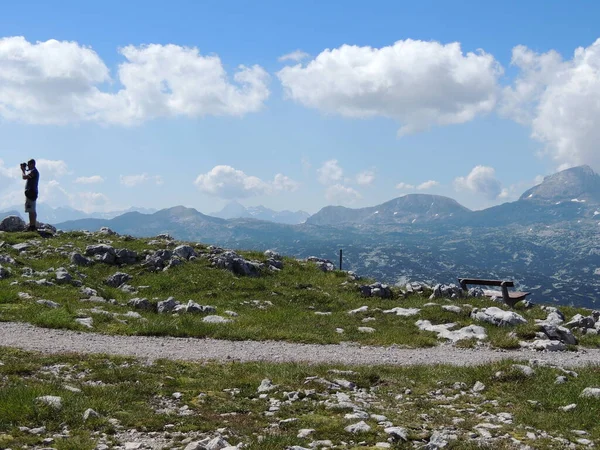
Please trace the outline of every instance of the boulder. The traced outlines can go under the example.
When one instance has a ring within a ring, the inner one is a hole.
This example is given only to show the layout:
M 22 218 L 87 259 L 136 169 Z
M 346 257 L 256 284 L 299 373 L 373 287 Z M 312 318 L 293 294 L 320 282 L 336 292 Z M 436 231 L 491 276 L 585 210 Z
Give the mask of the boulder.
M 136 309 L 138 309 L 150 311 L 154 311 L 155 309 L 155 305 L 150 302 L 145 298 L 134 298 L 126 303 L 130 306 Z
M 431 294 L 430 299 L 439 298 L 459 298 L 463 296 L 463 292 L 461 288 L 453 284 L 445 285 L 447 284 L 437 284 L 433 289 L 433 293 Z
M 550 340 L 558 340 L 568 345 L 577 345 L 577 340 L 571 331 L 567 328 L 562 326 L 556 325 L 542 324 L 542 330 Z
M 174 254 L 181 258 L 185 260 L 189 260 L 191 257 L 195 257 L 197 256 L 195 251 L 191 246 L 187 245 L 181 245 L 176 247 L 173 251 Z
M 18 216 L 8 216 L 3 219 L 0 223 L 0 231 L 11 232 L 16 232 L 23 231 L 28 225 Z
M 122 265 L 129 265 L 134 264 L 138 261 L 138 256 L 137 252 L 124 248 L 115 250 L 116 259 L 116 263 Z
M 56 270 L 55 274 L 56 278 L 56 282 L 59 284 L 64 284 L 72 282 L 72 277 L 65 268 L 61 267 Z
M 260 271 L 263 266 L 261 263 L 254 261 L 248 261 L 233 251 L 225 251 L 221 253 L 211 255 L 210 260 L 213 265 L 219 268 L 232 271 L 234 274 L 243 276 L 256 277 L 260 275 Z
M 85 256 L 93 256 L 95 260 L 108 264 L 114 264 L 116 261 L 116 253 L 113 247 L 109 245 L 105 244 L 99 244 L 95 245 L 91 245 L 86 247 Z
M 173 311 L 176 307 L 180 305 L 174 298 L 175 297 L 170 297 L 166 300 L 158 302 L 157 307 L 157 312 L 160 313 L 165 313 Z
M 490 323 L 497 326 L 512 326 L 527 323 L 527 321 L 520 315 L 512 311 L 506 311 L 496 307 L 490 307 L 479 310 L 475 309 L 471 312 L 471 317 L 478 320 Z
M 4 279 L 9 277 L 10 275 L 10 270 L 3 267 L 0 264 L 0 279 Z
M 118 272 L 108 277 L 105 281 L 106 284 L 112 287 L 117 288 L 133 278 L 128 273 Z
M 118 234 L 108 227 L 101 227 L 98 232 L 99 234 L 109 236 L 113 236 Z
M 590 387 L 586 387 L 580 395 L 580 397 L 587 398 L 593 398 L 600 399 L 600 388 Z
M 468 290 L 468 296 L 471 297 L 475 297 L 477 298 L 486 296 L 484 290 L 480 287 L 473 287 Z
M 164 269 L 168 265 L 171 258 L 172 258 L 173 254 L 170 250 L 162 249 L 154 252 L 153 254 L 146 256 L 146 258 L 142 265 L 147 268 L 151 271 L 159 271 Z
M 391 288 L 387 285 L 378 282 L 370 285 L 364 285 L 359 287 L 362 296 L 367 297 L 392 298 L 393 294 Z
M 72 252 L 70 259 L 72 264 L 74 264 L 78 266 L 88 266 L 93 263 L 92 262 L 91 260 L 76 252 L 74 252 L 73 254 Z
M 282 260 L 282 256 L 278 252 L 269 249 L 264 252 L 264 256 L 268 258 L 269 259 L 280 261 Z
M 4 254 L 0 254 L 0 263 L 14 265 L 16 264 L 16 262 L 11 256 Z
M 326 272 L 334 271 L 335 267 L 333 263 L 329 260 L 312 256 L 311 256 L 306 259 L 306 261 L 314 263 L 321 271 Z
M 583 316 L 580 314 L 576 314 L 572 319 L 567 322 L 564 326 L 568 328 L 576 328 L 574 327 L 585 329 L 590 328 L 594 328 L 596 321 L 593 316 Z

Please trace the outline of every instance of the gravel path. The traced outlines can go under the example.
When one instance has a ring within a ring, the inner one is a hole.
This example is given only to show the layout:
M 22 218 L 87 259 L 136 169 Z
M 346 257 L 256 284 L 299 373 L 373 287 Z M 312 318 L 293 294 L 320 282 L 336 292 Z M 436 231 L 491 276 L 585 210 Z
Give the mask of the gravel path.
M 482 364 L 503 359 L 533 359 L 569 367 L 600 364 L 600 350 L 590 349 L 573 352 L 557 352 L 551 353 L 520 350 L 506 351 L 484 349 L 461 349 L 446 345 L 421 349 L 405 349 L 394 347 L 375 347 L 352 344 L 327 345 L 301 344 L 276 341 L 232 341 L 209 339 L 134 336 L 118 336 L 40 328 L 25 323 L 0 322 L 0 346 L 12 347 L 47 353 L 98 353 L 136 357 L 152 360 L 160 358 L 177 360 L 260 361 L 321 363 L 359 365 L 372 365 L 387 364 L 396 366 L 447 364 L 460 366 Z

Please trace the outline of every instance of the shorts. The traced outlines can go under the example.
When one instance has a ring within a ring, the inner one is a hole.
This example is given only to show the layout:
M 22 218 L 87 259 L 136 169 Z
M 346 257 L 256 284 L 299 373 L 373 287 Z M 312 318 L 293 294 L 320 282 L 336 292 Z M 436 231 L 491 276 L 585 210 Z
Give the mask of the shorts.
M 35 200 L 31 200 L 26 198 L 25 207 L 25 212 L 28 213 L 36 213 L 36 202 Z

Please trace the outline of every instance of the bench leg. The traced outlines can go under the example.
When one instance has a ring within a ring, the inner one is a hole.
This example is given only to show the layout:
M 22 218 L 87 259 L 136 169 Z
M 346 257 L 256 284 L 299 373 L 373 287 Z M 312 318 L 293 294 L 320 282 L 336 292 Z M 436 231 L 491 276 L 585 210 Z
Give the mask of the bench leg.
M 506 286 L 502 286 L 501 288 L 504 302 L 511 308 L 515 307 L 513 306 L 520 300 L 511 299 L 508 292 L 508 288 Z

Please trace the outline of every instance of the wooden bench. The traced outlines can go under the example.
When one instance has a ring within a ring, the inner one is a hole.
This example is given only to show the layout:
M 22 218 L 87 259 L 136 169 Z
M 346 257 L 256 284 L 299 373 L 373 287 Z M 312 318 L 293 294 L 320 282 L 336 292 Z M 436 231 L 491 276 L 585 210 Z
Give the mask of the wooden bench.
M 461 287 L 464 291 L 467 291 L 467 285 L 474 285 L 497 286 L 501 287 L 502 296 L 505 303 L 512 308 L 518 302 L 525 299 L 531 293 L 527 292 L 515 291 L 509 292 L 508 289 L 514 287 L 514 281 L 498 280 L 472 279 L 466 278 L 459 278 L 458 280 Z

